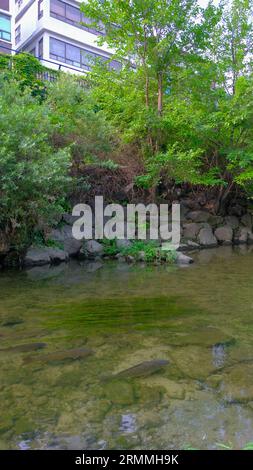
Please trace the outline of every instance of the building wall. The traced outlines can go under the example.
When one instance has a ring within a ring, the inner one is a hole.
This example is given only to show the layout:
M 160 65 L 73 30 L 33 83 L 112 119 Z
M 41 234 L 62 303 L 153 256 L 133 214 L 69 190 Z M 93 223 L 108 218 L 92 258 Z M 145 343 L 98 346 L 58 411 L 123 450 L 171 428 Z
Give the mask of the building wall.
M 75 7 L 79 9 L 82 1 L 72 0 L 66 0 L 53 8 L 54 12 L 50 14 L 50 5 L 53 0 L 21 0 L 21 2 L 15 4 L 14 22 L 14 35 L 15 49 L 31 52 L 39 58 L 39 42 L 43 37 L 43 53 L 44 65 L 54 69 L 58 68 L 61 64 L 61 69 L 73 73 L 81 73 L 90 67 L 83 66 L 83 57 L 90 52 L 92 58 L 95 54 L 101 55 L 107 59 L 111 58 L 112 52 L 106 45 L 102 47 L 97 44 L 98 36 L 95 31 L 88 31 L 77 22 L 72 21 L 77 11 L 70 8 Z M 50 54 L 50 44 L 52 45 L 51 37 L 60 41 L 59 46 L 64 43 L 70 52 L 72 45 L 73 55 L 77 54 L 77 47 L 81 52 L 80 66 L 76 66 L 77 62 L 67 59 L 69 58 L 61 59 L 59 55 L 57 56 Z M 113 66 L 119 66 L 114 61 Z

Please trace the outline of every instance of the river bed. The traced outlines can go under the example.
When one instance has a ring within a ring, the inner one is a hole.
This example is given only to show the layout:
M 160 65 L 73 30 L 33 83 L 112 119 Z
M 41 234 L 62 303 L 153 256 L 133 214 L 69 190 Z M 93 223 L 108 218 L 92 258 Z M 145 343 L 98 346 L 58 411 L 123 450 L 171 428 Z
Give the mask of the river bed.
M 0 449 L 196 449 L 243 448 L 253 440 L 253 250 L 243 246 L 234 249 L 227 247 L 201 251 L 193 255 L 195 263 L 186 267 L 134 265 L 117 262 L 70 263 L 52 267 L 38 267 L 23 271 L 0 271 Z M 162 367 L 156 367 L 162 359 Z

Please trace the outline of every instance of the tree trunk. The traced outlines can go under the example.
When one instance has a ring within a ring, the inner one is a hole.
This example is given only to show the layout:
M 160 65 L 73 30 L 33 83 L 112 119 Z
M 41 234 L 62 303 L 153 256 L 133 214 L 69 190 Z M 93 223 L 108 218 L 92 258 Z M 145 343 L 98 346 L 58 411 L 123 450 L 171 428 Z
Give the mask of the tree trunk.
M 162 115 L 163 107 L 163 76 L 162 72 L 159 72 L 158 75 L 158 114 L 161 115 Z

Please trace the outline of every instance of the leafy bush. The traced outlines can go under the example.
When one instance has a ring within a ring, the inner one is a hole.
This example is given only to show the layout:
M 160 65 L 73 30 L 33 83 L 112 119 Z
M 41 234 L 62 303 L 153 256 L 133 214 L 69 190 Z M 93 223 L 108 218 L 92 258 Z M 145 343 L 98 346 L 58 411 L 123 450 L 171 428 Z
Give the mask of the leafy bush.
M 45 103 L 39 104 L 37 99 L 31 96 L 29 89 L 22 93 L 18 83 L 13 81 L 7 81 L 0 75 L 0 112 L 1 116 L 0 125 L 1 144 L 0 152 L 0 229 L 7 234 L 12 244 L 21 247 L 32 239 L 34 226 L 44 221 L 49 224 L 54 217 L 56 212 L 61 211 L 67 191 L 69 181 L 68 170 L 70 163 L 70 154 L 68 149 L 54 149 L 51 143 L 51 139 L 53 130 L 49 116 L 50 111 Z

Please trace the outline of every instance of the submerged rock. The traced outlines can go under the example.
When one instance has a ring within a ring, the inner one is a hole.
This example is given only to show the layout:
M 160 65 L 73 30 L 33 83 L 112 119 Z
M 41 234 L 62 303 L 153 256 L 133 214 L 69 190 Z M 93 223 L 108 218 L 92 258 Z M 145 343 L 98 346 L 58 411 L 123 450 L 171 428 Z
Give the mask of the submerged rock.
M 57 351 L 43 355 L 39 356 L 26 358 L 25 362 L 33 362 L 33 361 L 45 363 L 49 363 L 60 362 L 66 360 L 76 360 L 85 358 L 95 353 L 92 350 L 88 348 L 76 348 L 74 349 L 62 351 Z
M 192 264 L 194 262 L 193 258 L 190 257 L 180 252 L 178 252 L 177 255 L 176 260 L 177 264 L 182 265 Z
M 211 373 L 215 371 L 216 367 L 213 363 L 212 353 L 211 349 L 199 347 L 200 346 L 185 346 L 187 347 L 174 348 L 170 353 L 171 357 L 181 372 L 186 376 L 194 379 L 201 380 L 207 378 Z
M 231 402 L 245 402 L 253 400 L 253 363 L 249 364 L 245 363 L 241 363 L 235 365 L 231 367 L 224 373 L 223 378 L 221 385 L 221 392 L 226 401 Z
M 184 332 L 180 333 L 174 333 L 169 339 L 169 344 L 177 346 L 187 346 L 192 345 L 208 347 L 217 346 L 219 345 L 226 346 L 232 345 L 235 341 L 234 339 L 220 330 L 216 328 L 212 327 L 207 327 L 205 328 L 201 328 L 197 330 L 189 331 L 185 333 Z
M 129 405 L 133 404 L 135 400 L 134 393 L 134 389 L 132 385 L 123 381 L 118 380 L 114 380 L 114 381 L 106 383 L 104 386 L 104 389 L 105 397 L 109 400 L 114 404 L 119 405 Z
M 42 349 L 46 347 L 46 343 L 33 343 L 29 344 L 24 344 L 11 347 L 5 348 L 0 349 L 0 352 L 11 352 L 15 353 L 24 352 L 28 352 L 37 350 Z
M 150 375 L 160 370 L 164 367 L 169 364 L 169 360 L 160 359 L 155 360 L 145 361 L 130 368 L 122 371 L 114 375 L 114 377 L 124 377 L 128 378 L 133 377 L 142 377 Z

